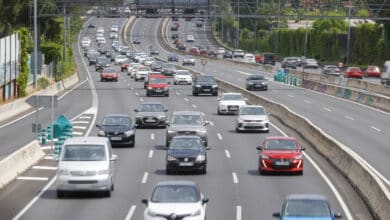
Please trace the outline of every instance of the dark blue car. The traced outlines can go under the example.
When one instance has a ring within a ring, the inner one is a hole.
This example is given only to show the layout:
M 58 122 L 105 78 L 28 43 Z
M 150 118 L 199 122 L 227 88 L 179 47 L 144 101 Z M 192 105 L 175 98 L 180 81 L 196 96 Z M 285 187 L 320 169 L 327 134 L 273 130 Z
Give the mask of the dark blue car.
M 168 54 L 168 59 L 167 57 L 168 61 L 178 62 L 179 58 L 178 58 L 177 54 L 173 53 L 172 54 Z

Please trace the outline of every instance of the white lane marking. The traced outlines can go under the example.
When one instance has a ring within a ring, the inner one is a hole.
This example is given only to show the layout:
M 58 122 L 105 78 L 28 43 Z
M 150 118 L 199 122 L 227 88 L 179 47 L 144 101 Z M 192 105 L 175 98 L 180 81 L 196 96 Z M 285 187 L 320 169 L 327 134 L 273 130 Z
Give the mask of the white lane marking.
M 201 114 L 204 118 L 205 116 L 205 115 L 202 111 Z
M 350 120 L 354 120 L 355 119 L 350 116 L 345 116 L 345 118 Z
M 131 86 L 131 90 L 134 90 L 133 86 L 132 88 Z M 130 84 L 129 83 L 129 85 L 130 85 Z
M 237 206 L 236 209 L 236 220 L 241 220 L 242 218 L 242 207 L 241 206 Z
M 142 102 L 144 101 L 143 98 L 138 99 Z
M 236 173 L 234 171 L 232 174 L 233 179 L 233 183 L 237 184 L 238 182 L 238 178 Z
M 311 102 L 307 100 L 304 100 L 305 103 L 310 104 Z
M 73 129 L 78 129 L 83 130 L 87 129 L 87 127 L 81 126 L 73 126 Z
M 332 110 L 328 108 L 324 107 L 323 109 L 329 112 L 332 112 Z
M 139 93 L 137 92 L 134 94 L 137 96 L 139 96 Z
M 217 133 L 218 138 L 221 140 L 223 139 L 222 135 L 219 133 Z
M 53 160 L 56 158 L 54 156 L 48 155 L 44 157 L 44 159 L 49 160 Z
M 196 108 L 198 107 L 194 104 L 192 104 L 193 109 L 194 108 Z
M 189 100 L 186 98 L 183 99 L 188 102 Z
M 288 96 L 292 98 L 295 97 L 293 95 L 289 94 Z
M 85 133 L 81 132 L 72 131 L 72 135 L 81 136 Z
M 176 95 L 180 95 L 180 93 L 178 92 L 176 92 Z
M 45 177 L 31 177 L 22 176 L 15 178 L 18 180 L 26 180 L 41 181 L 48 181 L 49 178 Z
M 58 176 L 54 176 L 48 184 L 40 191 L 39 192 L 23 209 L 11 220 L 19 220 L 34 204 L 43 194 L 44 193 L 50 188 L 52 184 L 56 181 L 57 177 Z
M 91 122 L 87 121 L 72 121 L 72 125 L 75 124 L 88 124 Z
M 53 148 L 50 146 L 42 146 L 41 149 L 43 150 L 47 150 Z M 54 141 L 54 140 L 53 139 L 53 141 Z
M 57 167 L 49 166 L 34 166 L 31 168 L 35 169 L 42 170 L 57 170 Z
M 151 158 L 153 157 L 153 150 L 150 150 L 149 153 L 148 157 Z
M 151 136 L 151 140 L 154 140 L 155 138 L 154 132 L 153 134 L 152 132 L 150 138 Z
M 251 73 L 240 71 L 236 71 L 239 73 L 246 75 L 253 75 Z
M 132 205 L 129 210 L 129 211 L 126 216 L 125 219 L 126 220 L 130 220 L 132 217 L 135 211 L 136 207 L 136 205 Z
M 89 116 L 83 116 L 79 117 L 79 119 L 91 119 L 93 117 Z
M 211 121 L 209 121 L 210 125 L 213 126 L 214 126 L 214 123 Z
M 230 152 L 227 150 L 225 150 L 225 153 L 227 158 L 231 158 Z
M 304 152 L 303 153 L 303 154 L 309 161 L 317 171 L 323 179 L 327 184 L 332 191 L 338 201 L 344 212 L 348 220 L 353 220 L 352 214 L 351 213 L 343 199 L 341 195 L 333 184 L 321 169 L 317 164 L 309 155 Z M 280 128 L 275 125 L 271 123 L 270 122 L 271 126 L 272 126 L 278 130 L 282 135 L 287 137 L 288 135 L 281 130 Z
M 371 126 L 369 127 L 379 132 L 381 132 L 381 130 L 380 129 L 373 126 Z
M 145 172 L 143 178 L 142 177 L 142 182 L 143 184 L 147 182 L 148 174 L 148 172 Z

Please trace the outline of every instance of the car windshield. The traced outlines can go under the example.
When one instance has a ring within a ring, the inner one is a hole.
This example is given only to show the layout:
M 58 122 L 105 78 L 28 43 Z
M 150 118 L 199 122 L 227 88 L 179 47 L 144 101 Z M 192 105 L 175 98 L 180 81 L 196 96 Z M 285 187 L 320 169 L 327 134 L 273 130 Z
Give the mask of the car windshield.
M 190 75 L 190 72 L 186 71 L 178 71 L 177 70 L 176 75 L 185 76 Z
M 318 217 L 327 217 L 331 216 L 331 214 L 328 206 L 326 201 L 316 200 L 289 200 L 291 201 L 287 201 L 284 212 L 284 216 L 293 216 Z
M 102 72 L 107 73 L 115 73 L 115 70 L 113 69 L 106 69 Z
M 193 203 L 199 201 L 199 196 L 196 189 L 192 186 L 178 185 L 171 185 L 167 186 L 160 186 L 156 187 L 151 197 L 151 201 L 157 203 Z
M 243 98 L 241 94 L 225 94 L 224 96 L 223 94 L 222 100 L 243 100 Z
M 150 84 L 166 84 L 166 79 L 164 78 L 150 78 L 149 81 Z
M 130 118 L 126 117 L 105 117 L 102 122 L 102 125 L 105 126 L 127 126 L 132 123 L 131 122 Z
M 171 69 L 175 69 L 175 66 L 172 64 L 165 64 L 164 63 L 163 68 L 173 70 Z
M 291 140 L 285 140 L 281 139 L 279 140 L 275 139 L 271 140 L 273 139 L 269 140 L 268 140 L 266 144 L 266 149 L 269 150 L 296 150 L 297 148 L 295 141 Z
M 186 56 L 183 58 L 188 59 L 193 59 L 193 57 L 191 56 Z
M 197 80 L 199 82 L 204 82 L 211 83 L 215 84 L 215 82 L 214 78 L 210 77 L 198 77 Z
M 336 66 L 325 66 L 324 69 L 329 69 L 330 70 L 339 68 Z
M 141 67 L 137 70 L 142 71 L 151 71 L 150 67 Z
M 140 112 L 163 112 L 164 110 L 164 109 L 163 105 L 159 104 L 142 104 L 139 109 Z
M 202 149 L 202 144 L 200 139 L 198 138 L 175 138 L 177 139 L 173 139 L 169 147 L 170 150 L 198 150 Z
M 66 145 L 63 147 L 64 151 L 63 156 L 61 160 L 62 161 L 104 161 L 108 158 L 107 157 L 104 145 Z
M 306 62 L 310 63 L 308 62 L 312 63 L 314 63 L 318 62 L 314 59 L 306 59 Z
M 172 124 L 183 125 L 202 125 L 202 119 L 200 115 L 175 115 L 172 120 Z
M 263 76 L 252 76 L 248 79 L 253 80 L 265 80 L 265 77 Z
M 240 109 L 240 115 L 265 115 L 266 113 L 264 108 L 258 107 L 244 107 Z

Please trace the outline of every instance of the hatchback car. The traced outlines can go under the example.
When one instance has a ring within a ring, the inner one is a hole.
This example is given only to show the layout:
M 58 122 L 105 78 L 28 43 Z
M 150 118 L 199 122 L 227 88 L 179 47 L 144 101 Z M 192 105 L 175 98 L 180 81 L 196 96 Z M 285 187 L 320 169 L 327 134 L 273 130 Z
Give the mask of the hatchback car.
M 311 59 L 307 58 L 303 61 L 305 62 L 302 62 L 302 67 L 306 69 L 313 68 L 313 69 L 317 69 L 318 67 L 318 63 L 316 59 Z
M 243 58 L 245 54 L 243 50 L 240 49 L 236 49 L 233 53 L 233 58 Z
M 381 75 L 381 71 L 379 67 L 377 66 L 368 66 L 365 71 L 364 74 L 365 77 L 380 77 Z
M 170 77 L 174 76 L 174 75 L 176 71 L 176 66 L 174 64 L 170 63 L 165 63 L 162 65 L 161 72 L 162 74 L 168 77 L 169 75 Z
M 204 146 L 208 147 L 208 134 L 206 126 L 210 123 L 204 120 L 201 112 L 193 111 L 177 111 L 173 113 L 173 114 L 167 129 L 166 134 L 166 146 L 169 146 L 171 140 L 174 136 L 183 135 L 196 135 L 201 137 Z
M 177 220 L 181 219 L 202 220 L 206 220 L 206 209 L 205 204 L 210 200 L 204 197 L 196 183 L 192 181 L 176 181 L 162 181 L 157 183 L 149 199 L 142 199 L 142 202 L 147 206 L 144 212 L 143 220 L 150 220 L 173 219 Z
M 178 62 L 178 58 L 177 54 L 173 53 L 169 54 L 168 55 L 167 60 L 170 61 L 174 62 Z
M 117 159 L 117 155 L 113 154 L 110 142 L 107 138 L 99 137 L 72 137 L 74 138 L 67 139 L 63 145 L 58 161 L 58 166 L 56 184 L 56 189 L 57 197 L 61 198 L 68 192 L 90 191 L 91 192 L 103 192 L 105 196 L 111 196 L 111 193 L 114 189 L 114 168 L 112 162 Z
M 323 68 L 322 74 L 328 75 L 339 76 L 340 76 L 340 71 L 339 67 L 338 67 L 335 65 L 325 65 Z
M 345 72 L 344 75 L 345 78 L 358 78 L 362 79 L 363 77 L 363 71 L 358 67 L 348 67 Z
M 182 64 L 183 66 L 188 65 L 196 66 L 195 65 L 195 58 L 193 56 L 187 55 L 185 56 L 184 56 Z
M 192 83 L 192 74 L 187 70 L 177 70 L 174 76 L 174 83 L 175 85 L 180 84 L 184 84 L 191 85 Z
M 236 130 L 237 132 L 250 130 L 248 131 L 263 131 L 268 133 L 269 131 L 269 119 L 268 114 L 264 107 L 263 106 L 255 105 L 247 105 L 242 107 L 241 107 L 236 120 Z
M 157 102 L 146 102 L 141 104 L 140 104 L 138 108 L 134 110 L 136 113 L 135 119 L 135 123 L 136 127 L 159 127 L 166 128 L 167 114 L 166 112 L 168 111 L 161 103 Z
M 218 86 L 214 77 L 213 76 L 205 75 L 199 75 L 195 77 L 192 89 L 192 95 L 195 96 L 199 95 L 200 94 L 211 94 L 214 96 L 218 96 Z
M 204 146 L 202 141 L 199 136 L 176 136 L 172 138 L 172 139 L 168 148 L 166 156 L 166 174 L 171 174 L 177 171 L 194 171 L 198 172 L 202 174 L 206 174 L 207 170 L 207 156 L 206 149 L 210 149 Z
M 156 95 L 163 96 L 169 96 L 169 86 L 170 82 L 167 82 L 166 76 L 165 75 L 157 74 L 153 74 L 148 77 L 148 79 L 146 91 L 146 96 Z
M 115 69 L 111 68 L 105 68 L 101 71 L 100 76 L 100 80 L 101 82 L 106 81 L 118 81 L 119 75 L 117 71 Z
M 225 114 L 236 114 L 239 112 L 240 108 L 248 104 L 246 103 L 247 99 L 243 97 L 241 93 L 224 93 L 221 98 L 218 98 L 219 102 L 218 103 L 217 111 L 218 115 Z
M 150 71 L 151 73 L 151 68 L 148 66 L 139 66 L 137 70 L 135 71 L 134 78 L 135 81 L 142 80 L 146 78 L 148 75 Z
M 335 220 L 336 218 L 340 218 L 343 216 L 339 213 L 334 213 L 331 208 L 330 204 L 328 200 L 325 196 L 321 195 L 307 194 L 294 194 L 286 197 L 282 204 L 281 210 L 273 213 L 273 217 L 277 218 L 281 220 L 293 220 L 291 219 L 297 220 L 301 219 L 303 220 L 312 219 L 331 220 Z
M 268 80 L 262 75 L 251 75 L 246 79 L 246 83 L 245 86 L 247 90 L 268 90 Z
M 263 142 L 262 146 L 256 147 L 259 151 L 258 170 L 260 174 L 264 174 L 267 172 L 282 172 L 284 173 L 289 172 L 293 172 L 302 175 L 303 171 L 304 160 L 302 152 L 305 148 L 301 146 L 299 142 L 295 138 L 291 137 L 267 137 Z
M 103 117 L 102 123 L 95 126 L 99 129 L 97 135 L 103 137 L 108 137 L 112 145 L 134 147 L 135 143 L 135 135 L 136 131 L 131 119 L 128 115 L 122 114 L 108 114 Z
M 194 42 L 195 40 L 194 36 L 192 35 L 187 35 L 186 40 L 188 42 Z
M 225 51 L 223 54 L 223 58 L 228 58 L 232 59 L 233 57 L 233 55 L 231 51 Z

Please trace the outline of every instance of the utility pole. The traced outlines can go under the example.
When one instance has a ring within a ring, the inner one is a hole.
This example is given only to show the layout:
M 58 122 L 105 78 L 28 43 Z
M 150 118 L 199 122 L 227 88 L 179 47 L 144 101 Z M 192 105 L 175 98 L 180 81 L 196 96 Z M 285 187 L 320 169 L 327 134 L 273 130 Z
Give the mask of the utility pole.
M 308 10 L 308 5 L 306 5 L 306 18 L 305 33 L 305 38 L 304 53 L 304 57 L 306 58 L 307 47 L 308 39 L 308 16 L 307 18 Z
M 237 30 L 236 45 L 237 50 L 239 47 L 240 30 L 240 15 L 239 17 L 240 11 L 240 0 L 238 0 L 237 9 L 237 15 L 238 25 Z
M 352 5 L 351 0 L 349 0 L 348 11 L 348 26 L 347 43 L 347 49 L 346 60 L 346 64 L 348 65 L 350 61 L 350 37 L 351 33 L 349 32 L 351 32 L 350 27 L 351 26 L 350 23 L 351 11 Z
M 37 79 L 38 61 L 38 45 L 37 40 L 38 42 L 37 35 L 38 30 L 37 19 L 37 0 L 34 0 L 34 36 L 34 61 L 33 78 L 33 88 L 35 89 L 37 85 Z
M 63 28 L 64 34 L 63 39 L 64 37 L 63 46 L 63 60 L 65 63 L 66 59 L 66 49 L 67 39 L 66 41 L 67 33 L 66 35 L 67 27 L 67 23 L 66 10 L 64 5 L 63 10 L 64 15 L 63 20 Z

